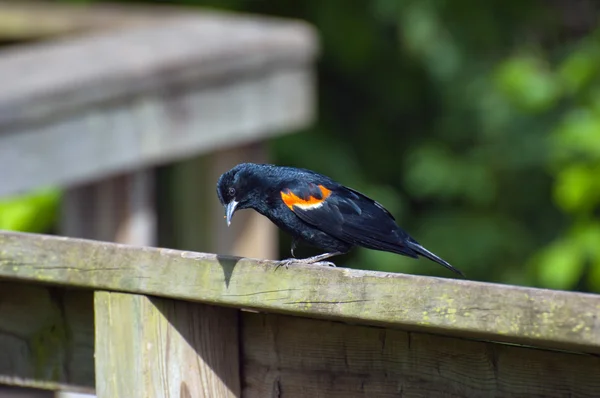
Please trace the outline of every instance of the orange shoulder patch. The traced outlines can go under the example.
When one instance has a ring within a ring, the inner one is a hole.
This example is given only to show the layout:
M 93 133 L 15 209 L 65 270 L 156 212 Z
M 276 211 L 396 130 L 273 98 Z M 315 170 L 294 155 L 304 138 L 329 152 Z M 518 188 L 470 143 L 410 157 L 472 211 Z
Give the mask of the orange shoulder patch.
M 290 190 L 280 192 L 282 200 L 289 209 L 293 211 L 293 207 L 296 206 L 302 209 L 312 209 L 320 207 L 325 200 L 331 195 L 331 191 L 322 185 L 317 186 L 321 192 L 322 198 L 311 196 L 307 199 L 300 198 L 296 195 Z

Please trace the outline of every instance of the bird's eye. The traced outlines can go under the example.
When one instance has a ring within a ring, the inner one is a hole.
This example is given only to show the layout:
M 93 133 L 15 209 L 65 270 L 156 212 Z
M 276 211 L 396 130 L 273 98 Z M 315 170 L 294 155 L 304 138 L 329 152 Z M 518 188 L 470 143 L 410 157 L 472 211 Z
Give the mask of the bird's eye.
M 236 189 L 232 187 L 230 188 L 229 188 L 228 192 L 231 197 L 234 197 L 236 192 L 235 190 Z

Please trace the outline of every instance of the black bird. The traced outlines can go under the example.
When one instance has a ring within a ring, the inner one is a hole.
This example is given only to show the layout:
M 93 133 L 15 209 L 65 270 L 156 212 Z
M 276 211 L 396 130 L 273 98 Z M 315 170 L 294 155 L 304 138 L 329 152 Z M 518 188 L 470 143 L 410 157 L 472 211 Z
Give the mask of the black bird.
M 299 260 L 291 259 L 282 261 L 287 266 L 293 262 L 312 263 L 320 262 L 330 257 L 346 253 L 355 246 L 396 253 L 414 258 L 422 256 L 440 264 L 463 277 L 462 272 L 422 246 L 397 225 L 393 216 L 380 204 L 357 191 L 344 186 L 321 174 L 305 169 L 264 164 L 242 163 L 221 175 L 217 184 L 217 193 L 220 201 L 225 207 L 226 219 L 229 226 L 236 210 L 251 208 L 268 218 L 280 228 L 292 236 L 291 254 L 294 258 L 294 249 L 300 240 L 323 250 L 327 253 Z

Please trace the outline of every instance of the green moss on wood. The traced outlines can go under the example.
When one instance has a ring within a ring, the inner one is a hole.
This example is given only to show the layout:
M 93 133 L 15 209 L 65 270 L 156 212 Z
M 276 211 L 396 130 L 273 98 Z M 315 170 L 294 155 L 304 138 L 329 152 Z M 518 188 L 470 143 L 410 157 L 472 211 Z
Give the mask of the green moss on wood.
M 64 379 L 63 368 L 64 358 L 60 358 L 66 354 L 67 340 L 67 331 L 60 310 L 58 308 L 52 311 L 44 325 L 29 339 L 29 345 L 34 366 L 34 376 L 39 379 L 43 379 L 48 378 L 58 382 Z M 48 316 L 47 313 L 42 315 Z
M 331 319 L 368 325 L 378 325 L 445 334 L 600 353 L 600 326 L 596 319 L 600 305 L 600 296 L 596 295 L 536 289 L 436 278 L 301 265 L 276 269 L 273 263 L 246 259 L 218 258 L 214 255 L 165 249 L 137 248 L 107 243 L 16 233 L 0 233 L 0 277 L 96 289 L 120 291 L 151 295 L 309 317 Z

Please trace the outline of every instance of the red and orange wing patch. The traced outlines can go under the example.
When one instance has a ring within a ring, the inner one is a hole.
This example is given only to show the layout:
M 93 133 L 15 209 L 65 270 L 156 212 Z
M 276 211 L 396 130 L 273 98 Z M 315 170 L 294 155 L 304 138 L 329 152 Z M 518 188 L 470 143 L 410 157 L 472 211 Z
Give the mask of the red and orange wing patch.
M 293 211 L 294 206 L 305 210 L 314 209 L 322 206 L 323 202 L 331 195 L 331 191 L 322 185 L 318 185 L 316 188 L 321 192 L 320 198 L 316 196 L 310 195 L 306 198 L 302 198 L 298 196 L 290 190 L 280 191 L 281 197 L 288 208 Z

